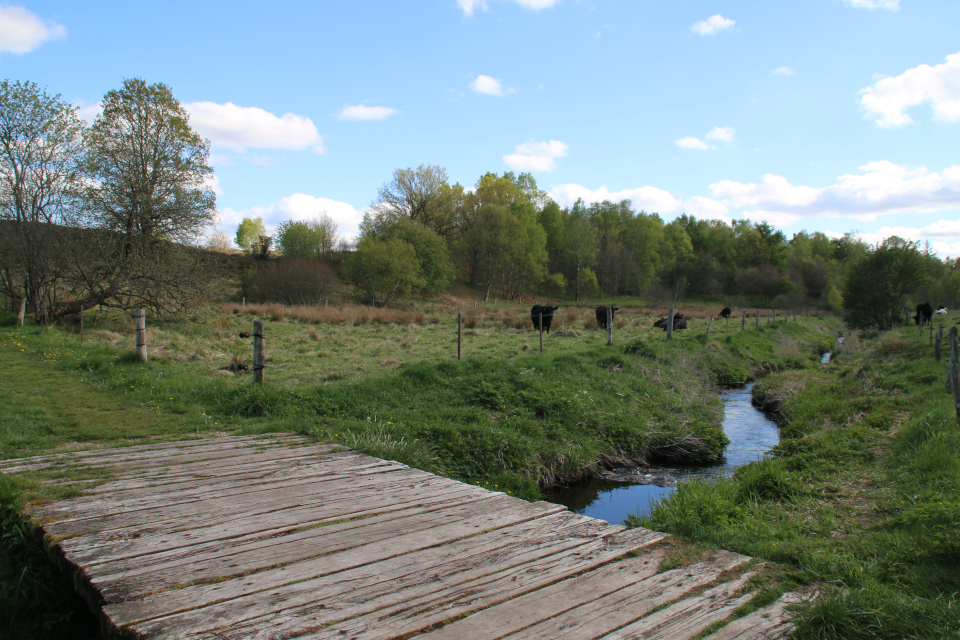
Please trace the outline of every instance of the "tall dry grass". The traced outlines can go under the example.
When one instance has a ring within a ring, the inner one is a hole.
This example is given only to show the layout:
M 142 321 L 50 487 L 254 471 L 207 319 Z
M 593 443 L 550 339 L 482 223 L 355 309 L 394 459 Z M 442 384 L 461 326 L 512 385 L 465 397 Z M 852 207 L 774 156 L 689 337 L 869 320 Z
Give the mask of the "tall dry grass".
M 244 307 L 234 302 L 223 305 L 223 310 L 228 313 L 239 314 L 243 313 L 263 317 L 268 317 L 277 323 L 289 318 L 305 322 L 328 324 L 362 325 L 369 324 L 408 324 L 424 322 L 426 318 L 425 313 L 418 311 L 409 311 L 386 308 L 376 308 L 349 304 L 335 307 L 302 305 L 289 306 L 277 303 L 248 303 Z

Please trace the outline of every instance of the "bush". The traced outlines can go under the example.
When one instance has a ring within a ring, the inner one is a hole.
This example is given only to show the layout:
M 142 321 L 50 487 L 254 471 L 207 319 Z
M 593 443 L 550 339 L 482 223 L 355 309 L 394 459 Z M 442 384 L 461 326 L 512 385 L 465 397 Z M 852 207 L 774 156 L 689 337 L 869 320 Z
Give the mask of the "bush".
M 323 304 L 323 300 L 337 297 L 340 287 L 340 281 L 333 269 L 323 263 L 313 260 L 295 259 L 262 265 L 254 276 L 249 279 L 246 289 L 250 298 L 263 302 L 277 302 L 289 305 L 304 305 Z

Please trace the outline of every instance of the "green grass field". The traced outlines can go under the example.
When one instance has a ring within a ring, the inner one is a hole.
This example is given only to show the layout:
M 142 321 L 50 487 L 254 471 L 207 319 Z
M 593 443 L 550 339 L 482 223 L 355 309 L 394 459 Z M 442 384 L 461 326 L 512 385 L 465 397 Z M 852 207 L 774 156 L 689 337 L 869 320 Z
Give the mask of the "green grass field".
M 9 458 L 67 449 L 201 436 L 223 432 L 298 432 L 529 499 L 554 482 L 589 474 L 602 465 L 673 460 L 702 463 L 719 457 L 725 445 L 717 387 L 759 378 L 755 393 L 778 414 L 784 438 L 774 459 L 742 469 L 734 479 L 711 485 L 688 484 L 655 511 L 646 525 L 673 532 L 692 546 L 678 546 L 677 563 L 693 557 L 704 544 L 752 554 L 772 564 L 764 576 L 767 599 L 799 586 L 816 586 L 823 595 L 805 611 L 800 630 L 802 637 L 933 637 L 956 628 L 956 534 L 959 433 L 943 383 L 946 364 L 933 362 L 930 348 L 909 330 L 863 341 L 848 335 L 840 358 L 827 367 L 819 366 L 820 354 L 832 348 L 841 324 L 834 318 L 752 323 L 715 321 L 707 340 L 705 310 L 693 310 L 691 328 L 669 341 L 650 325 L 659 314 L 620 306 L 611 347 L 589 309 L 573 309 L 558 317 L 540 355 L 538 337 L 521 307 L 481 310 L 434 303 L 377 320 L 350 309 L 335 319 L 329 310 L 224 307 L 203 310 L 185 324 L 148 323 L 149 362 L 134 359 L 132 321 L 124 316 L 87 317 L 82 345 L 78 326 L 43 329 L 0 327 L 0 352 L 8 372 L 0 381 L 0 457 Z M 22 626 L 21 637 L 84 637 L 68 631 L 91 623 L 64 582 L 52 573 L 20 512 L 27 503 L 58 497 L 40 473 L 0 479 L 3 520 L 2 612 Z M 267 321 L 267 381 L 259 387 L 236 365 L 250 363 L 251 341 L 236 336 L 252 329 L 253 313 Z M 463 360 L 456 360 L 456 312 L 464 314 Z

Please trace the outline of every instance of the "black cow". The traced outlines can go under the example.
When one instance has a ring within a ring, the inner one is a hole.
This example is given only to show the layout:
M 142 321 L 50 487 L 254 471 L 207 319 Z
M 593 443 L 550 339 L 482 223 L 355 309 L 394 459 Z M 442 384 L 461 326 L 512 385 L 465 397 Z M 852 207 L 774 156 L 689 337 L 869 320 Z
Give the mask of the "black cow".
M 731 314 L 732 313 L 730 308 L 726 307 L 725 307 L 720 311 L 719 316 L 721 318 L 729 318 Z
M 917 305 L 916 310 L 917 311 L 914 317 L 915 323 L 922 326 L 932 322 L 933 309 L 929 302 L 924 302 Z
M 543 327 L 542 329 L 549 334 L 553 316 L 555 310 L 560 308 L 557 306 L 547 306 L 537 304 L 532 307 L 531 312 L 531 319 L 533 323 L 534 330 L 541 330 L 540 323 L 540 318 L 542 315 Z
M 673 316 L 673 326 L 674 330 L 687 328 L 687 323 L 683 315 L 678 313 Z M 664 317 L 655 322 L 653 326 L 665 330 L 667 329 L 668 319 Z
M 607 307 L 603 306 L 596 308 L 596 317 L 597 321 L 601 328 L 606 328 L 607 312 L 606 313 Z M 610 307 L 611 311 L 611 319 L 614 317 L 615 313 L 620 308 L 616 307 Z

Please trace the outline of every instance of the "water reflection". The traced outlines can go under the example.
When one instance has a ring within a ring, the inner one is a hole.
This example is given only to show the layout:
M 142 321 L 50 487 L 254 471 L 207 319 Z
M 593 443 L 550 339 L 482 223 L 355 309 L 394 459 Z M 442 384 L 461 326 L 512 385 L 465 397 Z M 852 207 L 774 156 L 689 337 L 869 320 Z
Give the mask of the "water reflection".
M 692 477 L 709 478 L 731 474 L 735 468 L 763 458 L 780 441 L 777 425 L 751 403 L 751 384 L 741 388 L 723 391 L 721 395 L 724 405 L 723 429 L 730 441 L 723 463 L 706 467 L 674 467 L 614 469 L 604 472 L 603 477 L 585 480 L 557 490 L 547 495 L 545 499 L 566 506 L 576 513 L 616 523 L 622 522 L 629 514 L 648 515 L 657 501 L 673 492 L 676 482 Z

